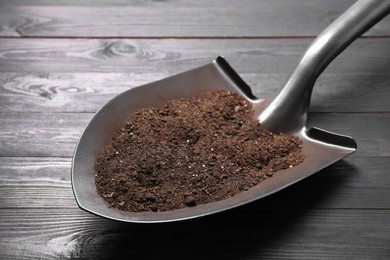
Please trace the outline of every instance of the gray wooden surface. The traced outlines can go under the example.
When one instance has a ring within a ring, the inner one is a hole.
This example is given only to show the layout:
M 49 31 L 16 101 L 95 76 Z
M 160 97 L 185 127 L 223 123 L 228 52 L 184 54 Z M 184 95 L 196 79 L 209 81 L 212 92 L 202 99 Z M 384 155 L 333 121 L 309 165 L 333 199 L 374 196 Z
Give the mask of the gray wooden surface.
M 276 194 L 238 209 L 204 218 L 176 223 L 152 225 L 125 224 L 97 217 L 78 208 L 73 196 L 70 177 L 71 157 L 81 132 L 96 111 L 114 96 L 128 89 L 208 63 L 219 55 L 223 55 L 260 97 L 272 95 L 284 82 L 293 66 L 313 38 L 354 1 L 286 0 L 203 1 L 93 0 L 1 0 L 0 8 L 0 259 L 62 259 L 71 258 L 94 259 L 381 259 L 390 259 L 390 17 L 386 18 L 354 43 L 329 66 L 317 81 L 313 94 L 308 124 L 354 137 L 358 144 L 358 150 L 355 154 Z

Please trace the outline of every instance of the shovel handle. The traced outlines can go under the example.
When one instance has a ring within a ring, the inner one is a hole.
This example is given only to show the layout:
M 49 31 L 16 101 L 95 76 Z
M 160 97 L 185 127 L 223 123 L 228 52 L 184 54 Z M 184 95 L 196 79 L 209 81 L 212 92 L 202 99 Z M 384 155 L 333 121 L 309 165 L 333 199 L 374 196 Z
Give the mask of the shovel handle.
M 281 90 L 268 104 L 260 113 L 259 120 L 262 125 L 267 129 L 274 132 L 295 133 L 305 129 L 312 90 L 316 80 L 323 71 L 330 63 L 335 58 L 349 45 L 358 37 L 384 17 L 390 12 L 390 0 L 359 0 L 346 11 L 322 32 L 310 45 L 303 56 L 294 69 L 287 82 Z

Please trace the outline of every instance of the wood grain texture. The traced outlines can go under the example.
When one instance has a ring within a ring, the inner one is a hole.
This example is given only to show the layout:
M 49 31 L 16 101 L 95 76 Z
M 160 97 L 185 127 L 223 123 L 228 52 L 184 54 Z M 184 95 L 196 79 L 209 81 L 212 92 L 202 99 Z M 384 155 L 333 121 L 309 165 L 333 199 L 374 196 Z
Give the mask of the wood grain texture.
M 309 115 L 309 120 L 308 125 L 313 127 L 313 126 L 340 134 L 351 136 L 354 138 L 358 145 L 358 149 L 356 153 L 351 156 L 355 157 L 390 157 L 390 145 L 386 142 L 390 141 L 390 121 L 390 113 L 380 113 L 376 114 L 364 113 L 351 114 L 347 113 L 342 114 L 332 113 L 314 113 Z
M 216 215 L 212 217 L 199 219 L 194 221 L 155 225 L 133 225 L 111 221 L 93 216 L 77 209 L 0 209 L 1 220 L 0 255 L 2 259 L 20 258 L 27 259 L 79 258 L 98 259 L 116 259 L 120 258 L 143 259 L 284 259 L 384 259 L 389 255 L 390 210 L 367 211 L 363 210 L 323 210 L 287 209 L 277 208 L 265 211 L 258 204 Z M 16 222 L 24 224 L 17 226 L 11 224 Z
M 89 113 L 48 113 L 0 113 L 0 131 L 1 135 L 0 140 L 0 156 L 8 157 L 19 156 L 25 156 L 38 157 L 47 156 L 72 157 L 77 142 L 83 130 L 93 115 Z
M 22 37 L 28 36 L 51 37 L 257 37 L 316 36 L 352 4 L 353 0 L 334 1 L 282 0 L 268 0 L 260 1 L 252 0 L 238 1 L 186 1 L 131 1 L 129 5 L 117 2 L 118 6 L 112 5 L 107 1 L 98 3 L 66 5 L 35 5 L 29 1 L 26 5 L 14 5 L 7 1 L 0 8 L 1 36 Z M 390 19 L 386 18 L 370 30 L 366 35 L 390 35 Z
M 191 39 L 159 39 L 155 40 L 145 39 L 37 39 L 22 38 L 24 39 L 0 39 L 0 72 L 73 73 L 89 72 L 128 73 L 159 73 L 172 75 L 181 72 L 209 63 L 219 55 L 223 55 L 238 73 L 281 73 L 282 78 L 287 76 L 312 40 L 308 39 L 283 39 L 267 40 L 263 39 L 231 40 L 215 39 L 211 40 Z M 347 49 L 327 68 L 325 72 L 349 73 L 387 73 L 390 65 L 390 39 L 359 39 Z
M 71 172 L 71 158 L 58 158 L 36 157 L 28 158 L 0 157 L 0 208 L 18 208 L 22 207 L 29 208 L 60 208 L 77 207 L 74 196 L 72 191 L 70 174 Z
M 380 22 L 355 42 L 332 63 L 319 78 L 314 89 L 308 124 L 354 137 L 358 144 L 357 152 L 302 181 L 263 199 L 239 208 L 211 216 L 182 222 L 151 225 L 128 224 L 104 219 L 79 209 L 72 192 L 70 174 L 73 151 L 82 131 L 97 110 L 110 99 L 125 90 L 209 63 L 219 55 L 224 56 L 259 97 L 271 96 L 282 86 L 294 66 L 314 37 L 351 5 L 355 0 L 129 0 L 0 0 L 0 259 L 246 259 L 390 259 L 390 103 L 390 16 Z
M 166 73 L 86 73 L 0 73 L 0 111 L 29 112 L 95 112 L 112 98 L 128 89 L 161 79 L 170 75 Z M 334 73 L 330 72 L 322 75 L 317 82 L 312 95 L 310 111 L 315 112 L 390 112 L 390 104 L 388 100 L 390 96 L 390 76 L 385 73 Z M 261 98 L 269 97 L 275 95 L 280 87 L 285 83 L 284 73 L 241 73 L 241 77 L 250 85 L 255 95 Z
M 112 98 L 121 93 L 136 86 L 141 85 L 164 78 L 169 75 L 154 73 L 142 73 L 138 74 L 132 73 L 49 73 L 45 74 L 35 73 L 0 73 L 0 111 L 60 112 L 95 112 Z
M 127 0 L 81 0 L 83 1 L 77 0 L 58 0 L 54 1 L 50 0 L 2 0 L 1 3 L 2 6 L 60 6 L 58 7 L 65 6 L 91 6 L 89 7 L 96 6 L 141 6 L 154 5 L 152 4 L 158 5 L 162 1 L 170 1 L 168 0 Z M 191 3 L 191 0 L 187 2 Z
M 72 156 L 78 139 L 88 122 L 92 118 L 93 114 L 89 113 L 42 113 L 0 112 L 0 156 L 7 157 L 39 157 L 43 156 L 54 157 L 68 157 Z M 390 157 L 390 122 L 390 113 L 311 113 L 309 125 L 322 128 L 326 130 L 354 137 L 359 146 L 358 150 L 352 157 Z
M 347 158 L 284 190 L 262 201 L 261 208 L 269 210 L 277 207 L 295 209 L 309 208 L 314 209 L 390 209 L 390 176 L 387 171 L 390 167 L 390 160 L 386 158 Z M 2 157 L 0 161 L 0 209 L 33 208 L 78 208 L 72 192 L 70 176 L 71 170 L 71 158 L 35 157 Z

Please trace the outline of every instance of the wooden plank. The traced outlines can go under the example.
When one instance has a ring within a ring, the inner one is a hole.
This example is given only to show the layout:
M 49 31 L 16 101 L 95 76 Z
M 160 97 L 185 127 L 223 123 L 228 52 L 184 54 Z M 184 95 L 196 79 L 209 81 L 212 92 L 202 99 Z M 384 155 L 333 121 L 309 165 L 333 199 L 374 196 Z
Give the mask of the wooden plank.
M 59 157 L 69 157 L 73 155 L 76 143 L 83 130 L 94 114 L 88 113 L 33 113 L 11 112 L 0 112 L 0 156 L 7 157 L 40 157 L 44 156 Z M 322 128 L 326 130 L 354 137 L 359 146 L 358 151 L 352 156 L 357 157 L 390 157 L 390 122 L 390 113 L 312 113 L 310 116 L 310 125 Z
M 158 225 L 134 225 L 111 221 L 91 215 L 76 209 L 11 209 L 0 209 L 1 220 L 0 257 L 4 259 L 14 258 L 33 259 L 72 258 L 107 259 L 129 258 L 136 259 L 245 259 L 367 259 L 387 259 L 390 254 L 390 210 L 296 210 L 276 208 L 268 211 L 246 207 L 245 209 L 235 210 L 198 220 Z
M 91 6 L 89 7 L 96 6 L 144 6 L 153 5 L 154 3 L 158 5 L 160 1 L 140 1 L 118 0 L 81 0 L 83 1 L 75 0 L 58 0 L 54 1 L 50 0 L 1 0 L 1 6 Z M 187 2 L 191 3 L 191 0 Z
M 113 97 L 131 88 L 164 78 L 169 75 L 156 73 L 50 73 L 45 74 L 35 73 L 0 73 L 0 111 L 62 112 L 95 112 Z
M 0 156 L 9 157 L 29 156 L 32 157 L 43 157 L 47 156 L 70 157 L 72 156 L 77 142 L 83 130 L 94 114 L 88 113 L 17 113 L 1 112 L 0 115 L 0 131 L 1 135 L 0 140 Z
M 313 126 L 337 133 L 353 137 L 357 143 L 358 149 L 356 153 L 352 157 L 373 157 L 373 155 L 377 155 L 379 157 L 390 157 L 390 152 L 389 145 L 386 140 L 390 140 L 390 120 L 390 113 L 367 114 L 363 113 L 352 114 L 348 113 L 343 114 L 331 113 L 314 113 L 309 115 L 309 126 Z
M 30 158 L 0 157 L 0 197 L 8 199 L 0 201 L 0 208 L 18 208 L 22 207 L 31 208 L 60 208 L 77 207 L 72 190 L 70 174 L 71 172 L 71 158 L 49 158 L 45 157 L 39 158 L 36 157 Z
M 390 182 L 390 178 L 388 171 L 390 164 L 389 158 L 360 158 L 348 157 L 319 172 L 305 180 L 290 187 L 282 192 L 277 193 L 262 203 L 270 208 L 281 207 L 299 208 L 304 207 L 312 209 L 389 209 L 390 204 L 389 200 L 390 194 L 389 188 Z
M 274 195 L 262 200 L 257 207 L 270 210 L 276 207 L 296 209 L 385 209 L 390 209 L 390 188 L 390 176 L 388 172 L 390 165 L 390 158 L 348 158 L 329 167 L 307 179 L 296 184 Z M 73 195 L 70 178 L 71 158 L 39 158 L 35 157 L 31 158 L 0 157 L 0 197 L 7 200 L 0 200 L 0 208 L 78 208 Z
M 2 27 L 1 36 L 58 37 L 212 37 L 248 37 L 313 36 L 318 35 L 321 31 L 351 5 L 353 4 L 354 0 L 334 1 L 320 1 L 296 0 L 290 1 L 276 0 L 257 1 L 253 0 L 239 1 L 230 0 L 226 2 L 222 1 L 182 1 L 167 1 L 157 4 L 151 0 L 140 4 L 135 4 L 115 6 L 97 6 L 93 4 L 89 6 L 61 6 L 45 5 L 37 6 L 27 2 L 27 6 L 15 5 L 4 5 L 0 7 L 0 14 Z M 367 35 L 390 35 L 390 18 L 385 19 L 369 31 Z
M 224 56 L 239 73 L 280 73 L 285 79 L 310 43 L 312 39 L 267 39 L 227 40 L 215 39 L 211 40 L 173 39 L 140 40 L 128 39 L 25 39 L 0 39 L 0 72 L 13 72 L 60 73 L 102 72 L 117 73 L 162 73 L 171 75 L 209 63 L 219 55 Z M 349 73 L 387 73 L 390 62 L 390 38 L 382 39 L 358 39 L 327 68 L 326 72 Z
M 170 74 L 164 73 L 86 73 L 0 73 L 0 111 L 41 112 L 95 112 L 113 97 L 131 88 L 167 77 Z M 390 96 L 390 75 L 386 73 L 335 73 L 329 72 L 320 77 L 313 91 L 310 111 L 315 112 L 390 112 L 390 104 L 388 100 Z M 275 95 L 280 87 L 284 84 L 285 78 L 276 73 L 244 73 L 240 74 L 252 88 L 255 95 L 262 98 Z

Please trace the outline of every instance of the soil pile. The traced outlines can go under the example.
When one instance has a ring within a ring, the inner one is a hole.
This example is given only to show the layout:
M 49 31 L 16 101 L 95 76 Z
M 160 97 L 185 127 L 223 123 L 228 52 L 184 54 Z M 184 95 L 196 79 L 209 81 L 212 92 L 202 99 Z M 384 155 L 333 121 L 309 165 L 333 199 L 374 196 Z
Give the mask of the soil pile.
M 254 119 L 250 103 L 237 94 L 225 91 L 213 91 L 192 99 L 180 99 L 169 102 L 164 107 L 141 110 L 131 116 L 128 121 L 99 156 L 95 166 L 97 191 L 111 206 L 121 210 L 134 212 L 145 211 L 167 211 L 226 199 L 245 191 L 273 175 L 277 171 L 296 166 L 304 160 L 302 152 L 302 142 L 296 137 L 282 134 L 276 135 L 266 130 Z

